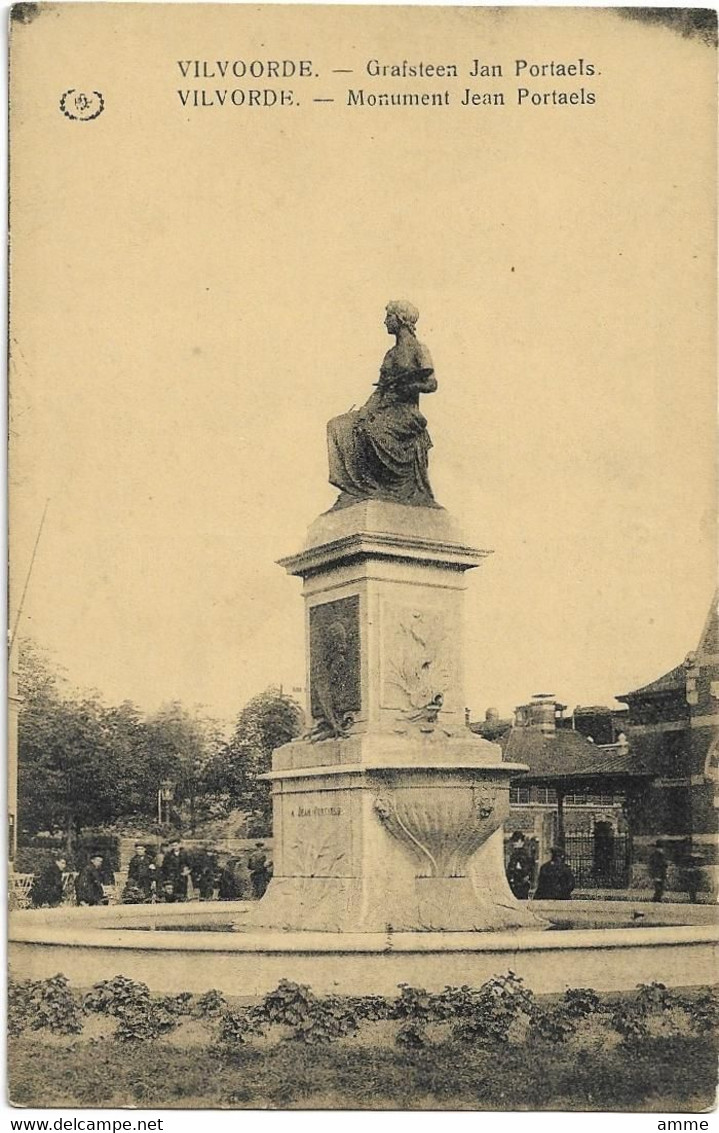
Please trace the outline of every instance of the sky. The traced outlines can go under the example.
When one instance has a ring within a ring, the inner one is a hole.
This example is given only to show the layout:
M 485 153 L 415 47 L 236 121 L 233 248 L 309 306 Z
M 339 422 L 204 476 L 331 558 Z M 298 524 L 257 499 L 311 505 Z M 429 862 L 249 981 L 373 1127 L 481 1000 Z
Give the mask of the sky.
M 433 354 L 440 389 L 422 402 L 433 440 L 429 470 L 436 497 L 462 525 L 468 542 L 494 552 L 470 577 L 466 600 L 466 702 L 475 718 L 491 705 L 506 713 L 536 692 L 550 692 L 569 705 L 605 703 L 676 665 L 696 646 L 715 586 L 715 421 L 714 54 L 702 43 L 601 10 L 365 9 L 265 12 L 261 25 L 253 8 L 153 9 L 130 5 L 108 21 L 98 9 L 67 5 L 14 32 L 10 422 L 11 619 L 15 616 L 45 501 L 50 502 L 18 630 L 49 650 L 75 687 L 98 689 L 109 703 L 129 698 L 148 711 L 176 698 L 229 720 L 248 698 L 273 683 L 292 691 L 305 681 L 301 585 L 275 563 L 300 548 L 309 524 L 337 495 L 327 482 L 325 423 L 367 397 L 389 342 L 382 323 L 387 300 L 407 297 L 421 309 L 418 336 Z M 346 108 L 334 69 L 397 57 L 412 59 L 595 59 L 597 107 L 362 111 Z M 291 113 L 183 109 L 178 98 L 177 59 L 256 57 L 313 57 L 332 106 L 304 103 Z M 70 70 L 79 84 L 101 84 L 108 109 L 95 123 L 71 123 L 56 108 Z

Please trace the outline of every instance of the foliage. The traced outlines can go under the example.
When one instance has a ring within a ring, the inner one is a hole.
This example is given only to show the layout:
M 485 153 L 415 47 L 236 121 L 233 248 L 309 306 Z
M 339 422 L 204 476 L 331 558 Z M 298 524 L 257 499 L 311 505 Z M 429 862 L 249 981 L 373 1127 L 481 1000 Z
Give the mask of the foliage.
M 559 1003 L 547 1006 L 534 1002 L 531 1007 L 530 1018 L 530 1029 L 532 1035 L 554 1044 L 567 1042 L 576 1032 L 578 1021 L 603 1013 L 603 1006 L 600 997 L 590 988 L 567 989 Z
M 178 1014 L 188 1014 L 192 994 L 186 993 L 176 996 L 151 998 L 148 986 L 122 976 L 115 976 L 112 980 L 96 983 L 83 1000 L 84 1011 L 108 1015 L 119 1020 L 114 1036 L 120 1042 L 139 1042 L 155 1039 L 176 1028 Z
M 689 1018 L 691 1028 L 700 1034 L 719 1034 L 719 989 L 713 988 L 701 992 L 698 996 L 681 998 L 680 1003 Z
M 176 1016 L 188 1016 L 192 1014 L 193 1002 L 193 993 L 185 992 L 173 995 L 162 996 L 155 1000 L 156 1004 L 171 1015 Z
M 175 1028 L 177 1024 L 176 1014 L 160 1002 L 151 1000 L 146 1003 L 138 1003 L 127 1007 L 122 1013 L 118 1014 L 118 1025 L 115 1032 L 115 1038 L 121 1042 L 143 1042 L 156 1039 Z
M 611 1026 L 621 1037 L 624 1044 L 628 1046 L 635 1045 L 647 1036 L 649 1032 L 648 1022 L 646 1013 L 634 1005 L 629 1006 L 616 1006 L 610 1017 Z
M 664 984 L 656 982 L 637 985 L 637 991 L 634 1002 L 636 1009 L 641 1013 L 647 1014 L 664 1012 L 670 1010 L 675 1006 L 676 998 L 672 992 L 668 990 Z
M 355 1035 L 363 1023 L 394 1020 L 396 1045 L 424 1057 L 423 1049 L 443 1041 L 480 1048 L 521 1043 L 538 1038 L 551 1045 L 565 1045 L 575 1033 L 579 1021 L 595 1016 L 600 1034 L 609 1027 L 621 1036 L 624 1045 L 636 1049 L 652 1035 L 652 1026 L 660 1019 L 665 1034 L 682 1035 L 690 1028 L 703 1037 L 719 1032 L 719 992 L 713 989 L 695 993 L 672 992 L 660 984 L 639 985 L 634 993 L 601 997 L 590 988 L 570 989 L 558 1000 L 539 1003 L 512 971 L 487 981 L 480 987 L 448 987 L 438 994 L 402 983 L 394 1001 L 377 996 L 352 997 L 318 996 L 306 985 L 284 980 L 255 1005 L 232 1008 L 220 992 L 214 989 L 197 998 L 188 992 L 153 997 L 147 985 L 121 976 L 95 984 L 82 1000 L 82 1010 L 116 1018 L 115 1038 L 123 1043 L 157 1039 L 174 1028 L 183 1017 L 193 1016 L 213 1025 L 217 1041 L 213 1049 L 224 1058 L 237 1056 L 240 1049 L 272 1027 L 287 1028 L 285 1038 L 318 1047 Z M 26 1030 L 46 1028 L 58 1033 L 79 1033 L 82 1027 L 80 1006 L 64 976 L 42 981 L 10 981 L 8 1000 L 8 1029 L 14 1037 Z M 427 1033 L 430 1024 L 449 1024 L 450 1039 L 437 1040 L 447 1029 L 434 1031 L 431 1043 Z
M 257 1012 L 250 1009 L 226 1010 L 219 1017 L 219 1025 L 216 1044 L 213 1049 L 220 1055 L 234 1054 L 237 1047 L 245 1044 L 252 1038 L 261 1036 L 264 1032 L 264 1025 Z
M 237 807 L 248 813 L 248 832 L 250 837 L 266 837 L 271 829 L 271 795 L 269 785 L 259 781 L 258 777 L 270 770 L 272 751 L 297 737 L 302 729 L 303 714 L 298 704 L 275 687 L 270 687 L 261 694 L 251 699 L 238 715 L 231 739 L 222 745 L 203 771 L 203 782 L 206 793 L 225 798 L 228 808 Z
M 65 976 L 59 974 L 44 980 L 10 981 L 8 988 L 8 1030 L 11 1035 L 18 1035 L 27 1028 L 34 1030 L 47 1029 L 56 1034 L 76 1034 L 82 1032 L 82 1024 L 80 1007 Z
M 462 1042 L 507 1043 L 512 1025 L 523 1017 L 531 1020 L 535 1007 L 532 992 L 525 988 L 522 979 L 510 971 L 505 975 L 495 977 L 485 982 L 475 994 L 463 989 L 462 1009 L 457 1012 L 457 1020 L 453 1028 L 453 1035 Z
M 282 980 L 275 990 L 267 994 L 258 1010 L 258 1016 L 267 1024 L 276 1023 L 292 1027 L 291 1037 L 311 1045 L 325 1043 L 356 1032 L 360 1021 L 350 999 L 334 996 L 318 997 L 306 986 Z
M 594 990 L 585 988 L 569 989 L 563 994 L 562 1009 L 569 1018 L 576 1019 L 582 1019 L 601 1011 L 601 999 Z
M 238 807 L 248 814 L 249 836 L 264 836 L 270 831 L 270 788 L 257 778 L 269 769 L 272 751 L 300 734 L 303 714 L 296 702 L 274 687 L 253 698 L 239 713 L 230 742 L 225 741 L 218 723 L 197 710 L 172 701 L 147 718 L 129 701 L 107 707 L 95 693 L 81 694 L 71 690 L 51 658 L 27 638 L 20 644 L 19 687 L 22 703 L 19 719 L 19 831 L 23 840 L 41 831 L 60 832 L 68 855 L 81 831 L 136 816 L 148 818 L 156 814 L 158 790 L 163 782 L 172 783 L 173 801 L 170 817 L 180 828 L 187 817 L 193 832 L 197 820 Z
M 127 1009 L 150 1000 L 150 990 L 146 984 L 134 981 L 121 975 L 119 975 L 110 980 L 101 981 L 95 984 L 83 999 L 83 1008 L 87 1013 L 92 1012 L 114 1016 L 119 1016 Z
M 216 989 L 211 989 L 198 997 L 195 1007 L 195 1013 L 199 1018 L 208 1019 L 214 1019 L 221 1015 L 227 1008 L 227 1001 L 224 995 Z
M 158 788 L 165 779 L 173 782 L 177 804 L 188 802 L 192 821 L 203 790 L 203 771 L 223 742 L 218 724 L 197 711 L 189 711 L 176 702 L 165 706 L 147 720 L 131 701 L 107 707 L 96 694 L 79 694 L 69 689 L 54 663 L 37 645 L 26 639 L 20 643 L 19 689 L 22 700 L 18 733 L 20 833 L 26 837 L 40 831 L 63 832 L 68 852 L 80 830 L 117 821 L 127 815 L 155 815 Z
M 560 1004 L 550 1008 L 537 1008 L 534 1012 L 531 1019 L 531 1034 L 551 1043 L 565 1043 L 576 1031 L 576 1024 L 572 1017 L 568 1016 Z

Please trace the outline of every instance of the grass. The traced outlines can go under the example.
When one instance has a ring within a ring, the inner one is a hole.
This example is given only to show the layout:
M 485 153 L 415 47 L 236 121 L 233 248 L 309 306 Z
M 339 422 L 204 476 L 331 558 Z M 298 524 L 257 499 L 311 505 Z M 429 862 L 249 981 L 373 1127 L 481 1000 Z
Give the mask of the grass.
M 324 1047 L 308 1047 L 294 1041 L 243 1047 L 230 1060 L 211 1053 L 207 1047 L 188 1049 L 161 1040 L 136 1046 L 118 1044 L 110 1038 L 73 1041 L 64 1045 L 45 1042 L 27 1033 L 9 1042 L 10 1095 L 14 1104 L 33 1107 L 134 1105 L 171 1108 L 295 1108 L 536 1110 L 658 1111 L 691 1112 L 708 1110 L 715 1102 L 717 1074 L 716 1041 L 689 1035 L 647 1037 L 627 1051 L 624 1046 L 602 1047 L 600 1040 L 588 1048 L 543 1044 L 486 1048 L 442 1041 L 414 1052 L 349 1039 Z

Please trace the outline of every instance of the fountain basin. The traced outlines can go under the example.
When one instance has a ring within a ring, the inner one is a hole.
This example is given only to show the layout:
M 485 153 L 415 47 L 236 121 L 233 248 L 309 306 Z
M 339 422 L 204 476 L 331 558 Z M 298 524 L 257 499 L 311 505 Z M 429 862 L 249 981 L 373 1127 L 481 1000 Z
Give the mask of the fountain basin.
M 63 973 L 73 985 L 84 987 L 119 974 L 145 982 L 155 993 L 202 992 L 215 988 L 230 996 L 262 996 L 284 979 L 309 984 L 316 993 L 393 995 L 402 981 L 437 992 L 448 985 L 477 985 L 511 969 L 537 994 L 559 992 L 571 987 L 591 987 L 601 991 L 623 990 L 654 981 L 673 987 L 717 984 L 719 932 L 714 906 L 679 904 L 654 905 L 606 901 L 530 902 L 549 923 L 571 926 L 571 931 L 546 931 L 362 933 L 243 931 L 242 922 L 254 903 L 207 902 L 171 905 L 15 911 L 9 917 L 9 966 L 12 977 L 39 979 Z M 237 932 L 202 931 L 202 926 L 237 926 Z M 643 914 L 639 928 L 633 914 Z M 582 927 L 601 923 L 608 927 Z

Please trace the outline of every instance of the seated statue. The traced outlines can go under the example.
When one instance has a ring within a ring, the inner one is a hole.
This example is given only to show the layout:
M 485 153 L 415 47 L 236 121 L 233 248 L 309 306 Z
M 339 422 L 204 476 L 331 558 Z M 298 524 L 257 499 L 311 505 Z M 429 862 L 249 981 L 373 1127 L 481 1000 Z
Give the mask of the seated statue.
M 437 385 L 429 350 L 416 339 L 415 326 L 419 316 L 417 308 L 407 301 L 394 301 L 387 304 L 385 322 L 387 332 L 395 336 L 397 344 L 387 352 L 382 363 L 376 388 L 364 406 L 334 418 L 328 424 L 329 480 L 342 491 L 334 507 L 347 506 L 362 499 L 375 498 L 406 505 L 437 507 L 428 478 L 428 453 L 432 446 L 425 418 L 419 410 L 419 394 L 435 392 Z

